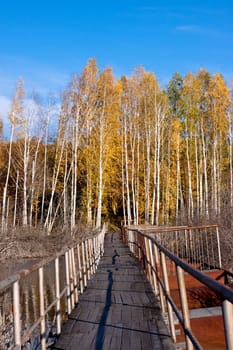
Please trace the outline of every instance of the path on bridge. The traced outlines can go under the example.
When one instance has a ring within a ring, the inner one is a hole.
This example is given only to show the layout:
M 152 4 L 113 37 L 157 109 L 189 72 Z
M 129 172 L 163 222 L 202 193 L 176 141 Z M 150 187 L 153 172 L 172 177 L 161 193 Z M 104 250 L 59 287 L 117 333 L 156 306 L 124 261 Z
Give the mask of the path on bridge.
M 161 349 L 172 350 L 174 347 L 162 317 L 158 300 L 156 300 L 144 273 L 140 267 L 136 259 L 131 255 L 128 247 L 121 241 L 119 233 L 110 233 L 106 235 L 105 244 L 105 252 L 101 260 L 96 273 L 90 280 L 84 293 L 80 296 L 78 305 L 69 316 L 69 319 L 63 327 L 62 332 L 58 340 L 53 349 L 66 350 L 74 350 L 78 349 L 87 350 L 91 349 L 100 350 L 116 350 Z

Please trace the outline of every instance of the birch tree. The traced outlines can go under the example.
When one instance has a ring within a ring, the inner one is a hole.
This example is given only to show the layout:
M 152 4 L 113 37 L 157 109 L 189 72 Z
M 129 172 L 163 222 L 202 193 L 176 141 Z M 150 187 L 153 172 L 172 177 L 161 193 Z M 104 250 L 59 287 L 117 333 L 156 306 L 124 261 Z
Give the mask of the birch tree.
M 83 196 L 84 194 L 83 204 L 85 207 L 87 222 L 89 225 L 93 225 L 93 198 L 95 193 L 94 188 L 95 181 L 93 177 L 94 175 L 94 169 L 96 165 L 94 158 L 94 148 L 92 134 L 95 127 L 95 111 L 97 100 L 97 86 L 98 68 L 95 59 L 90 59 L 84 69 L 80 77 L 80 87 L 82 99 L 82 113 L 84 120 L 84 133 L 83 137 L 84 141 L 84 151 L 82 160 L 85 164 L 86 181 L 86 185 L 85 190 L 83 188 Z
M 106 168 L 108 163 L 111 149 L 114 145 L 111 141 L 113 139 L 112 137 L 118 128 L 117 115 L 118 110 L 119 106 L 119 96 L 117 86 L 114 78 L 113 73 L 111 68 L 106 68 L 99 76 L 97 84 L 97 94 L 96 117 L 96 130 L 98 134 L 97 138 L 98 142 L 97 145 L 98 173 L 97 177 L 98 181 L 97 186 L 97 199 L 96 222 L 96 228 L 99 228 L 101 225 L 101 220 L 103 200 L 104 190 L 106 182 L 104 177 Z
M 211 194 L 211 206 L 213 211 L 213 215 L 219 215 L 221 206 L 222 182 L 222 178 L 221 174 L 224 167 L 225 159 L 224 152 L 226 155 L 226 143 L 228 127 L 227 115 L 229 107 L 229 92 L 225 82 L 223 78 L 220 74 L 216 74 L 212 76 L 209 85 L 209 89 L 208 93 L 209 97 L 210 112 L 212 128 L 210 131 L 212 135 L 212 159 Z
M 8 158 L 7 173 L 3 192 L 2 213 L 2 231 L 5 231 L 7 227 L 6 206 L 7 200 L 7 194 L 11 165 L 12 145 L 14 137 L 15 129 L 19 121 L 20 120 L 21 120 L 24 108 L 24 100 L 25 94 L 24 87 L 24 83 L 22 79 L 21 79 L 17 82 L 15 92 L 13 98 L 11 109 L 9 113 L 10 127 L 11 128 L 9 146 Z

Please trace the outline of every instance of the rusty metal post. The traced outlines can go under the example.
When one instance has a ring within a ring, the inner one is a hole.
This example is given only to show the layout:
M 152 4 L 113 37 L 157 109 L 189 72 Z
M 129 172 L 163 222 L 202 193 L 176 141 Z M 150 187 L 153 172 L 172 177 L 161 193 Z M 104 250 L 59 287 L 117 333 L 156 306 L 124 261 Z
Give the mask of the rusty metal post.
M 81 243 L 82 259 L 82 267 L 83 273 L 84 285 L 84 289 L 87 285 L 87 267 L 86 263 L 85 250 L 84 242 Z
M 148 238 L 146 237 L 144 237 L 145 254 L 145 258 L 146 270 L 147 277 L 149 281 L 151 286 L 152 286 L 152 274 L 151 265 L 148 263 L 151 263 L 151 260 L 149 252 L 149 245 Z
M 93 237 L 92 241 L 93 247 L 93 260 L 94 264 L 93 266 L 94 272 L 96 272 L 97 266 L 98 257 L 97 254 L 97 241 L 96 237 Z
M 139 247 L 140 245 L 139 240 L 139 236 L 137 231 L 130 231 L 130 241 L 134 243 L 131 243 L 131 251 L 135 257 L 138 257 L 139 255 L 139 251 L 140 251 Z
M 21 333 L 20 314 L 20 295 L 19 286 L 19 282 L 18 280 L 13 283 L 13 312 L 14 330 L 14 342 L 15 346 L 21 348 Z
M 45 319 L 45 312 L 44 293 L 44 272 L 43 267 L 40 267 L 38 271 L 39 275 L 39 292 L 40 310 L 40 315 L 41 319 L 40 326 L 41 346 L 41 350 L 46 350 L 46 338 Z
M 233 331 L 232 333 L 233 325 L 233 307 L 232 303 L 227 300 L 224 300 L 222 303 L 223 317 L 224 322 L 224 326 L 225 340 L 226 350 L 233 350 Z
M 96 249 L 96 237 L 94 237 L 92 238 L 92 242 L 93 258 L 93 270 L 95 274 L 97 268 L 97 264 Z
M 81 262 L 80 253 L 80 247 L 78 243 L 77 246 L 77 259 L 78 263 L 79 277 L 79 286 L 80 292 L 82 295 L 83 291 L 83 271 Z
M 88 250 L 89 254 L 90 268 L 90 274 L 91 276 L 94 272 L 93 265 L 94 265 L 93 252 L 92 239 L 89 239 L 88 242 Z
M 137 235 L 132 231 L 127 231 L 129 232 L 130 250 L 133 254 L 135 254 L 134 247 L 133 241 L 134 242 L 136 243 L 136 240 L 134 236 Z
M 61 310 L 60 293 L 60 288 L 59 271 L 59 258 L 56 258 L 55 261 L 55 285 L 56 303 L 56 318 L 57 334 L 59 335 L 61 332 Z
M 88 238 L 87 241 L 86 239 L 84 243 L 85 245 L 85 250 L 86 260 L 87 276 L 87 280 L 91 279 L 90 278 L 90 259 L 88 245 L 89 247 L 88 240 L 89 242 Z
M 182 310 L 183 320 L 185 328 L 190 330 L 191 329 L 190 322 L 189 309 L 188 305 L 186 289 L 185 284 L 184 273 L 183 269 L 179 266 L 176 266 L 177 273 L 177 277 L 179 290 L 181 306 Z M 186 335 L 185 334 L 186 344 L 186 349 L 189 350 L 193 350 L 193 346 L 188 336 Z
M 65 253 L 65 263 L 66 279 L 66 288 L 67 304 L 67 310 L 68 316 L 71 312 L 71 303 L 70 288 L 70 284 L 69 267 L 69 254 L 67 250 Z
M 94 271 L 96 271 L 97 265 L 97 256 L 96 241 L 96 237 L 94 237 L 92 238 L 93 250 L 93 255 L 94 267 L 93 265 Z
M 170 296 L 170 290 L 168 276 L 167 272 L 166 259 L 165 254 L 162 252 L 160 252 L 161 260 L 163 275 L 165 290 L 167 296 Z M 166 299 L 167 303 L 167 307 L 169 323 L 171 335 L 173 341 L 175 344 L 176 340 L 175 328 L 174 324 L 173 313 L 172 308 L 167 298 Z
M 99 256 L 101 257 L 103 253 L 102 240 L 102 233 L 99 234 L 97 240 L 98 238 L 98 244 Z
M 142 263 L 142 253 L 140 247 L 141 249 L 141 240 L 142 240 L 141 236 L 136 233 L 135 232 L 136 238 L 136 242 L 137 246 L 136 244 L 137 252 L 137 257 L 140 263 Z
M 160 276 L 161 272 L 160 262 L 159 255 L 158 247 L 154 244 L 154 248 L 155 260 L 156 268 L 158 276 Z M 165 309 L 164 294 L 163 289 L 157 278 L 157 280 L 159 293 L 161 307 L 162 313 L 165 313 Z
M 78 302 L 78 289 L 77 276 L 75 260 L 74 251 L 74 246 L 71 250 L 72 267 L 73 275 L 73 279 L 74 295 L 74 303 L 77 304 Z
M 93 240 L 93 236 L 90 240 L 90 244 L 91 258 L 92 274 L 96 273 L 95 272 L 95 262 L 94 249 Z
M 220 243 L 219 234 L 218 227 L 216 227 L 217 244 L 218 248 L 218 252 L 219 266 L 218 266 L 221 270 L 222 266 L 221 251 Z
M 95 266 L 96 270 L 99 263 L 100 257 L 100 251 L 98 241 L 99 243 L 98 238 L 96 235 L 95 240 Z
M 71 249 L 68 250 L 69 264 L 69 277 L 70 293 L 70 298 L 71 306 L 71 310 L 73 309 L 75 304 L 74 301 L 74 275 L 72 261 L 72 253 Z
M 104 239 L 105 233 L 103 230 L 99 235 L 98 237 L 99 239 L 100 252 L 100 256 L 102 256 L 104 253 Z
M 152 269 L 151 268 L 152 276 L 152 284 L 155 295 L 158 295 L 158 288 L 156 276 L 155 272 L 152 270 L 154 269 L 156 269 L 155 261 L 155 257 L 153 256 L 152 249 L 152 243 L 150 239 L 149 241 L 149 253 L 150 259 L 153 269 Z

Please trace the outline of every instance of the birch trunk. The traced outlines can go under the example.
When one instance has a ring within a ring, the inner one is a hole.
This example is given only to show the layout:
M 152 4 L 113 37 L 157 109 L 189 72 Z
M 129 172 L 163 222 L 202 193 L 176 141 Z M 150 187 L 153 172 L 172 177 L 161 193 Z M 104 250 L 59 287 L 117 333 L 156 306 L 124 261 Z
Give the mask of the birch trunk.
M 76 222 L 76 211 L 77 191 L 77 162 L 78 156 L 77 158 L 78 146 L 78 141 L 79 121 L 79 117 L 80 116 L 76 115 L 74 130 L 73 148 L 72 157 L 72 192 L 71 211 L 71 231 L 72 235 L 75 228 Z
M 229 152 L 229 165 L 230 181 L 230 201 L 231 209 L 233 206 L 233 168 L 232 161 L 233 163 L 232 150 L 232 130 L 230 125 L 230 129 L 229 134 L 230 134 L 229 139 L 229 148 L 228 146 Z
M 54 197 L 56 189 L 57 183 L 61 165 L 62 157 L 63 157 L 64 147 L 65 140 L 63 138 L 61 147 L 57 146 L 56 154 L 56 158 L 57 158 L 59 150 L 59 148 L 60 148 L 59 161 L 58 159 L 57 170 L 56 168 L 56 164 L 54 165 L 54 169 L 52 183 L 52 187 L 51 196 L 50 198 L 48 210 L 44 226 L 47 230 L 48 235 L 51 233 L 53 218 L 52 216 L 53 212 Z
M 97 207 L 96 224 L 96 228 L 100 228 L 101 226 L 101 222 L 102 204 L 103 184 L 103 125 L 100 125 L 100 131 L 99 144 L 100 142 L 99 149 L 99 170 L 98 189 L 98 198 Z M 103 120 L 101 123 L 102 124 Z
M 19 175 L 19 171 L 17 171 L 16 181 L 15 196 L 14 212 L 13 221 L 13 227 L 17 226 L 16 225 L 17 209 L 18 193 L 18 189 Z
M 195 157 L 196 175 L 196 211 L 197 215 L 196 219 L 199 223 L 200 215 L 200 200 L 199 183 L 199 166 L 198 153 L 198 149 L 197 136 L 195 133 Z
M 24 139 L 24 143 L 23 170 L 23 218 L 22 223 L 23 221 L 23 226 L 27 226 L 28 222 L 28 216 L 27 209 L 28 211 L 27 202 L 27 191 L 28 173 L 29 157 L 29 153 L 30 143 L 29 136 L 25 135 Z
M 208 219 L 209 217 L 209 206 L 208 199 L 209 201 L 208 184 L 207 167 L 206 150 L 206 146 L 204 133 L 203 124 L 201 127 L 202 145 L 203 163 L 204 170 L 203 168 L 204 176 L 204 182 L 205 186 L 204 191 L 205 196 L 204 197 L 204 205 L 205 215 Z
M 122 201 L 123 213 L 123 217 L 124 225 L 128 224 L 127 223 L 126 220 L 126 216 L 125 199 L 125 182 L 124 167 L 125 163 L 124 158 L 124 133 L 122 130 L 121 141 L 121 171 L 122 189 Z
M 177 142 L 176 159 L 176 225 L 180 224 L 179 223 L 179 212 L 181 200 L 182 200 L 180 196 L 180 184 L 181 180 L 180 171 L 180 136 L 178 132 L 177 138 Z
M 132 218 L 131 215 L 130 199 L 129 182 L 129 178 L 128 161 L 128 157 L 127 140 L 127 134 L 126 121 L 124 118 L 124 144 L 125 162 L 125 170 L 126 188 L 126 202 L 127 214 L 127 218 L 128 224 L 130 223 Z
M 44 216 L 44 210 L 45 194 L 46 190 L 47 174 L 47 153 L 48 135 L 49 123 L 50 117 L 50 113 L 48 113 L 48 115 L 46 125 L 45 133 L 44 150 L 44 159 L 43 176 L 43 184 L 42 195 L 41 212 L 41 216 L 40 221 L 41 219 L 41 224 L 42 224 Z
M 187 221 L 188 225 L 191 224 L 193 217 L 193 204 L 192 185 L 192 178 L 190 162 L 189 149 L 189 140 L 187 124 L 186 125 L 186 132 L 187 136 L 185 137 L 186 143 L 186 156 L 187 162 L 188 180 L 188 196 L 187 215 Z
M 7 170 L 7 174 L 3 192 L 2 212 L 2 223 L 1 228 L 2 226 L 2 232 L 5 232 L 7 228 L 6 225 L 6 211 L 7 193 L 9 180 L 11 164 L 12 151 L 12 147 L 14 132 L 14 125 L 12 122 L 11 129 L 10 140 L 9 144 L 8 163 Z
M 156 161 L 157 167 L 156 171 L 157 177 L 156 185 L 157 183 L 156 196 L 156 209 L 155 224 L 158 225 L 159 225 L 159 221 L 160 203 L 160 157 L 161 139 L 161 129 L 160 125 L 161 121 L 160 120 L 160 116 L 158 116 L 157 127 L 158 128 L 157 133 L 157 159 Z

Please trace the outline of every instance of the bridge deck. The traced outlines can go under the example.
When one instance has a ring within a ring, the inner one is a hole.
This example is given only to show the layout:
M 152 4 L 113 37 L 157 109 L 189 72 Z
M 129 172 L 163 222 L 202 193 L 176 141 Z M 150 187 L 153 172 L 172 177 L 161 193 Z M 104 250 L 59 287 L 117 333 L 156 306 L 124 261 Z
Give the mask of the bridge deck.
M 159 303 L 155 298 L 148 282 L 136 259 L 132 257 L 129 250 L 121 240 L 119 233 L 106 234 L 105 247 L 105 253 L 101 260 L 96 273 L 88 283 L 87 289 L 80 297 L 78 305 L 70 315 L 68 320 L 62 329 L 62 333 L 59 338 L 53 349 L 72 350 L 80 349 L 85 350 L 93 349 L 98 350 L 107 349 L 105 350 L 154 349 L 162 349 L 167 350 L 174 349 L 170 336 L 162 318 Z

